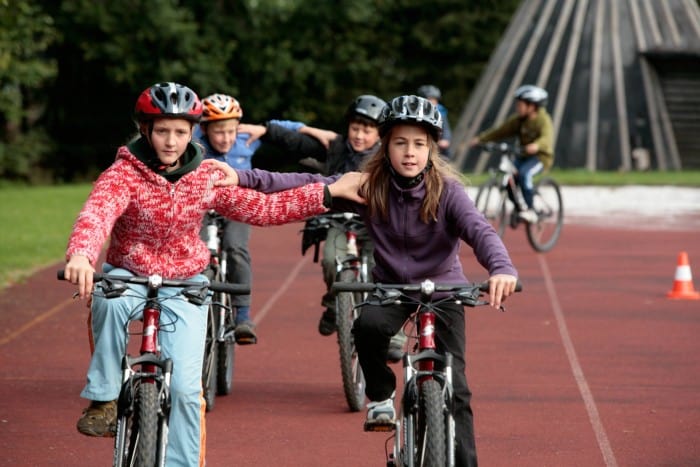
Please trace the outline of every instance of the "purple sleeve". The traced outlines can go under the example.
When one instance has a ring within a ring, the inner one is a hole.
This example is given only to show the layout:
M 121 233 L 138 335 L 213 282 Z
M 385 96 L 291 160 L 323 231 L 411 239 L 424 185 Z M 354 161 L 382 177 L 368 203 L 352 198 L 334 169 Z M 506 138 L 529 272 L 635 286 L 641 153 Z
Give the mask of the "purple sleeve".
M 321 182 L 327 184 L 333 183 L 340 175 L 328 177 L 322 175 L 309 173 L 289 173 L 271 172 L 259 169 L 252 169 L 250 170 L 236 170 L 239 178 L 239 186 L 256 190 L 265 193 L 271 193 L 301 186 L 311 183 Z
M 449 211 L 449 215 L 457 228 L 460 238 L 472 247 L 477 260 L 491 275 L 498 274 L 509 274 L 517 277 L 517 271 L 512 262 L 506 247 L 491 224 L 485 219 L 483 215 L 475 206 L 461 184 L 456 183 L 449 188 L 447 204 Z

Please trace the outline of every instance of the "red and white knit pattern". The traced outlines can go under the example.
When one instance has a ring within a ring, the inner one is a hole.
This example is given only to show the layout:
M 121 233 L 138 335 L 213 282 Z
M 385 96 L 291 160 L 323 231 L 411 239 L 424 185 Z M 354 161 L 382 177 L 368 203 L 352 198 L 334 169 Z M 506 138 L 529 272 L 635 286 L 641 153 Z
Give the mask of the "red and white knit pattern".
M 148 168 L 124 147 L 118 149 L 116 161 L 97 179 L 90 195 L 76 221 L 69 241 L 66 256 L 83 255 L 94 265 L 104 244 L 111 232 L 111 239 L 106 258 L 108 263 L 129 270 L 138 275 L 160 274 L 165 278 L 187 278 L 204 270 L 209 260 L 209 251 L 199 235 L 204 215 L 210 208 L 231 219 L 257 226 L 279 225 L 303 219 L 326 211 L 323 205 L 323 184 L 317 183 L 273 194 L 264 194 L 253 190 L 237 187 L 213 187 L 213 180 L 222 175 L 202 166 L 172 183 Z

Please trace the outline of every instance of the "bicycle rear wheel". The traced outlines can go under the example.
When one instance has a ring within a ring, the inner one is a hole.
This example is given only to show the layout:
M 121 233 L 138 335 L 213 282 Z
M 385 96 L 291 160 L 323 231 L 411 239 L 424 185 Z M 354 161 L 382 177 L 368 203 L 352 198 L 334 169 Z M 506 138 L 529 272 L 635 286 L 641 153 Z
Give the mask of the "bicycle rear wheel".
M 442 467 L 446 466 L 447 446 L 445 433 L 446 429 L 446 416 L 444 408 L 444 400 L 440 384 L 434 380 L 427 380 L 421 384 L 419 400 L 419 410 L 417 418 L 416 460 L 415 465 L 422 467 Z
M 365 396 L 365 379 L 360 365 L 351 330 L 354 321 L 359 310 L 354 308 L 362 297 L 350 292 L 338 292 L 336 299 L 336 311 L 337 339 L 339 348 L 341 373 L 346 400 L 351 411 L 356 412 L 362 409 Z M 353 282 L 357 280 L 354 270 L 343 270 L 339 275 L 339 281 L 346 282 Z
M 506 223 L 507 192 L 501 188 L 497 180 L 492 178 L 483 183 L 479 188 L 475 200 L 475 205 L 478 210 L 483 213 L 486 219 L 492 224 L 498 235 L 502 237 L 505 232 L 507 221 Z
M 557 242 L 563 226 L 563 217 L 564 213 L 561 193 L 558 184 L 551 178 L 543 177 L 535 185 L 533 196 L 533 207 L 538 217 L 538 223 L 527 224 L 527 237 L 529 242 L 534 249 L 539 252 L 545 252 L 551 250 Z
M 115 439 L 115 448 L 114 465 L 118 467 L 151 467 L 155 466 L 158 459 L 159 425 L 159 394 L 156 384 L 137 381 L 134 386 L 134 393 L 135 399 L 132 406 L 121 408 L 118 418 L 117 435 Z

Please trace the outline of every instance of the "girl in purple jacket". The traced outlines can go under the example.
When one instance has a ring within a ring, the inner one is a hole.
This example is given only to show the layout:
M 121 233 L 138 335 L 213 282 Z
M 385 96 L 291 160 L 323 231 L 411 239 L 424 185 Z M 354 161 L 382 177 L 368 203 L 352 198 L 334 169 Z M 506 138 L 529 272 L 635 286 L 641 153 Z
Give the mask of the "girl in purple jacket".
M 515 291 L 517 272 L 501 239 L 468 197 L 457 173 L 440 157 L 437 144 L 442 126 L 442 119 L 436 107 L 429 100 L 416 96 L 401 96 L 394 99 L 384 108 L 380 117 L 381 147 L 367 162 L 363 169 L 365 176 L 360 193 L 367 202 L 363 204 L 333 198 L 332 210 L 357 213 L 362 217 L 374 244 L 374 258 L 376 265 L 372 272 L 374 282 L 386 283 L 419 283 L 427 279 L 437 283 L 468 283 L 457 255 L 462 241 L 472 248 L 477 260 L 489 273 L 489 300 L 492 306 L 499 307 L 504 299 Z M 387 361 L 390 338 L 399 331 L 414 310 L 413 306 L 375 306 L 365 305 L 353 328 L 356 348 L 366 381 L 366 394 L 369 400 L 367 418 L 369 423 L 395 420 L 394 397 L 396 378 Z M 444 308 L 447 319 L 436 321 L 438 350 L 454 355 L 454 415 L 456 427 L 456 466 L 477 466 L 470 392 L 465 375 L 465 323 L 463 306 L 447 304 Z M 327 181 L 331 179 L 309 174 L 283 174 L 255 170 L 237 172 L 238 184 L 264 191 L 275 191 L 315 181 Z

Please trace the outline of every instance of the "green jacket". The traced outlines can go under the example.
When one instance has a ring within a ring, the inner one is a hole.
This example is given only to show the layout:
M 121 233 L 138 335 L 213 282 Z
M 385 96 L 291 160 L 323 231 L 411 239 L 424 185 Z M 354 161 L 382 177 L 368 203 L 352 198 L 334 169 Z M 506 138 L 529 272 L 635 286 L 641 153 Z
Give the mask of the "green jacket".
M 491 128 L 478 135 L 481 142 L 500 140 L 513 136 L 518 136 L 521 147 L 534 142 L 540 147 L 537 156 L 543 163 L 545 170 L 551 168 L 554 158 L 554 141 L 553 126 L 551 118 L 549 114 L 544 107 L 539 107 L 536 118 L 532 119 L 523 119 L 516 114 L 511 115 L 500 125 Z

